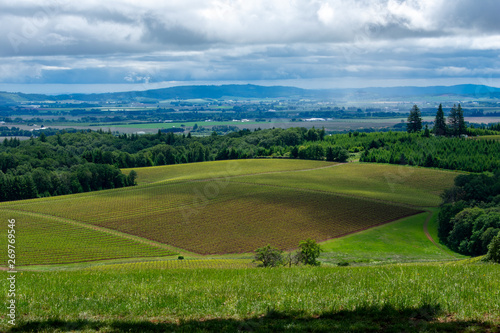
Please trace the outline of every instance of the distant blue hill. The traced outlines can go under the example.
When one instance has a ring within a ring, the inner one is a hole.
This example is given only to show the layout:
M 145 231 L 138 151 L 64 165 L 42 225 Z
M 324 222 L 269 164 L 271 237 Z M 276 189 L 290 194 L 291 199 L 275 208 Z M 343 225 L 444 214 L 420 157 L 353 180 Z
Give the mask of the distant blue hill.
M 294 87 L 278 86 L 236 85 L 211 85 L 181 86 L 152 90 L 94 94 L 67 94 L 54 96 L 37 94 L 9 93 L 0 93 L 0 102 L 6 103 L 11 102 L 49 100 L 55 101 L 68 100 L 76 100 L 89 102 L 94 101 L 153 101 L 175 99 L 181 100 L 192 99 L 220 99 L 243 98 L 263 99 L 267 98 L 282 99 L 336 99 L 353 97 L 375 99 L 380 98 L 429 96 L 452 95 L 468 97 L 478 97 L 500 98 L 500 88 L 491 87 L 483 85 L 464 84 L 466 85 L 417 87 L 379 87 L 355 89 L 322 89 L 318 90 L 304 89 Z

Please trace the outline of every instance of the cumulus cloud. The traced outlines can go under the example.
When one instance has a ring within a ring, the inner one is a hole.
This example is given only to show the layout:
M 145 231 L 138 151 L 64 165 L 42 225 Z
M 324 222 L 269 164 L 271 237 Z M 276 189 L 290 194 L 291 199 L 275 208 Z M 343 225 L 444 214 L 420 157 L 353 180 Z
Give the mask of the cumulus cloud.
M 0 37 L 0 82 L 112 83 L 196 80 L 306 80 L 348 77 L 398 79 L 449 77 L 476 77 L 488 72 L 498 76 L 500 40 L 500 24 L 496 16 L 500 9 L 500 2 L 493 0 L 337 0 L 185 0 L 154 1 L 112 0 L 103 2 L 95 0 L 72 1 L 68 0 L 7 0 L 0 2 L 0 29 L 4 32 Z

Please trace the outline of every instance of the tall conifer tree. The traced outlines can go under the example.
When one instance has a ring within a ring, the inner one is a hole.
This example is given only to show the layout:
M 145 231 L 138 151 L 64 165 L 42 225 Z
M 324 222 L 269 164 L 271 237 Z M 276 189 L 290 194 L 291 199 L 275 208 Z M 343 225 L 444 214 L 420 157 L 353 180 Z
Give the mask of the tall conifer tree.
M 420 110 L 417 105 L 414 105 L 410 112 L 409 116 L 408 117 L 407 130 L 409 133 L 418 132 L 422 130 L 422 119 Z
M 443 110 L 442 108 L 442 104 L 440 104 L 437 111 L 433 130 L 434 134 L 439 136 L 446 135 L 446 123 Z

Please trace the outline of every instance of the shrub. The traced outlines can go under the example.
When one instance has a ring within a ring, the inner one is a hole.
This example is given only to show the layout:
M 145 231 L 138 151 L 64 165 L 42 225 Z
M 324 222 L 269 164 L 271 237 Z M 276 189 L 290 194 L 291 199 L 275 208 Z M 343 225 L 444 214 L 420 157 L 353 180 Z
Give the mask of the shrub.
M 280 265 L 283 261 L 283 255 L 281 250 L 274 248 L 269 245 L 262 248 L 258 248 L 255 252 L 255 261 L 262 263 L 258 266 L 265 267 L 275 267 Z
M 498 263 L 500 263 L 500 231 L 497 236 L 495 236 L 489 245 L 489 249 L 487 255 L 487 260 L 492 261 Z
M 299 244 L 299 252 L 301 255 L 301 259 L 302 263 L 306 265 L 319 266 L 320 262 L 316 260 L 319 257 L 321 250 L 320 246 L 317 244 L 315 240 L 311 239 L 306 239 L 308 240 L 302 241 Z
M 178 256 L 178 260 L 182 260 L 185 258 L 182 256 Z

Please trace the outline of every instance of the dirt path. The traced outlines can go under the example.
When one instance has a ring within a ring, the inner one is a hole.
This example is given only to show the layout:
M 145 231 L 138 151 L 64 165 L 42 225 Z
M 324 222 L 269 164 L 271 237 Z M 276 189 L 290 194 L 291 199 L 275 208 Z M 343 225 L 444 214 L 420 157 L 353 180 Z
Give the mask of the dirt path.
M 428 225 L 430 221 L 434 214 L 433 212 L 429 212 L 429 214 L 427 218 L 424 223 L 423 229 L 425 234 L 430 241 L 436 246 L 441 249 L 439 245 L 437 244 L 428 231 Z
M 427 238 L 439 249 L 446 254 L 451 257 L 456 258 L 456 257 L 447 251 L 446 251 L 433 239 L 428 230 L 428 226 L 431 219 L 435 213 L 430 211 L 429 210 L 429 215 L 424 223 L 423 230 Z

